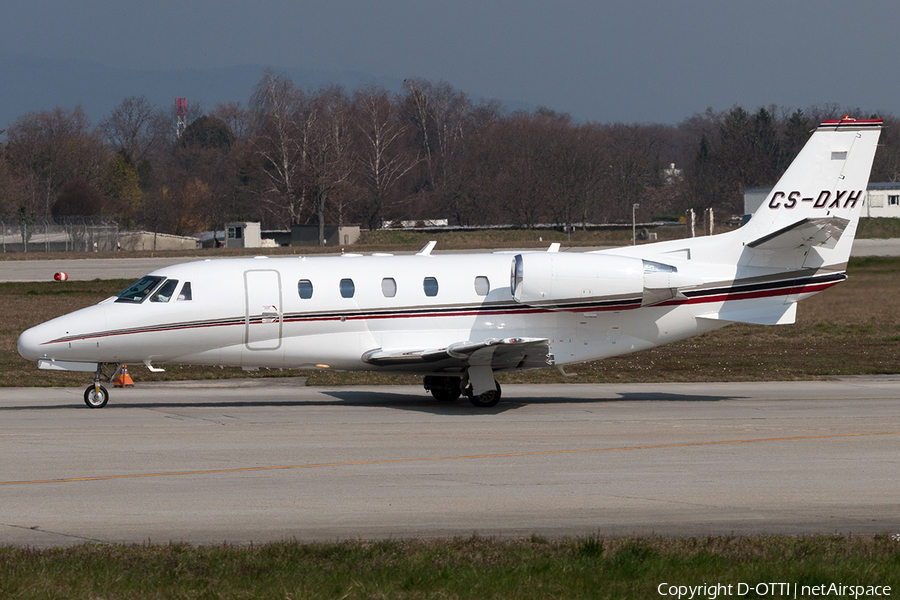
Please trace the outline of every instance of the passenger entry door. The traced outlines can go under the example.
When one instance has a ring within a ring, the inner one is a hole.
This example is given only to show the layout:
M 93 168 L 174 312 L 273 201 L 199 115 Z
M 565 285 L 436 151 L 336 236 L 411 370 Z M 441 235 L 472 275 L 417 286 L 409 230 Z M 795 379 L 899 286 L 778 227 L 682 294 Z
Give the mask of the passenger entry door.
M 275 270 L 253 270 L 244 272 L 246 305 L 245 322 L 245 345 L 248 350 L 277 350 L 281 345 L 283 315 L 280 273 Z

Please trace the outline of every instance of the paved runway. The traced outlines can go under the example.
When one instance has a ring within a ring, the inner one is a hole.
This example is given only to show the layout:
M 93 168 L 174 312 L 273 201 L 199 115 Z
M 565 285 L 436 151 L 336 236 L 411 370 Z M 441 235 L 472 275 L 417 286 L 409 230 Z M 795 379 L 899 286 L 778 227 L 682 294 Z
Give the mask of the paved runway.
M 204 259 L 200 256 L 186 257 L 144 258 L 117 258 L 109 259 L 73 258 L 46 260 L 41 259 L 14 261 L 0 261 L 0 282 L 53 281 L 54 273 L 65 272 L 71 281 L 91 281 L 95 279 L 107 280 L 112 279 L 137 279 L 150 272 L 162 267 Z
M 38 388 L 0 389 L 0 545 L 44 547 L 89 542 L 257 543 L 283 539 L 320 540 L 482 535 L 506 537 L 637 534 L 688 535 L 849 533 L 900 533 L 900 377 L 883 377 L 812 382 L 766 383 L 588 385 L 508 385 L 496 409 L 476 409 L 464 401 L 437 404 L 418 387 L 309 388 L 296 379 L 271 379 L 260 382 L 138 384 L 133 390 L 115 390 L 106 409 L 92 411 L 82 404 L 82 389 Z

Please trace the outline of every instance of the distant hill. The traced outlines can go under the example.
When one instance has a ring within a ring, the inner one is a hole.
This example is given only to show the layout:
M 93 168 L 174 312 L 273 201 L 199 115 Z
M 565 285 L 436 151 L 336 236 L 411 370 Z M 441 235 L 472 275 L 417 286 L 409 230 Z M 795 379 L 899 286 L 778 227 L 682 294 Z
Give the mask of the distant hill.
M 57 106 L 72 108 L 80 104 L 93 123 L 97 123 L 125 98 L 131 96 L 146 96 L 151 103 L 162 108 L 174 106 L 175 97 L 186 97 L 190 108 L 200 102 L 206 111 L 221 102 L 238 101 L 246 104 L 265 67 L 258 65 L 246 65 L 204 70 L 176 69 L 169 71 L 153 71 L 109 68 L 96 63 L 72 60 L 52 60 L 17 54 L 0 52 L 0 129 L 5 129 L 25 112 L 47 110 Z M 315 90 L 324 84 L 340 84 L 350 91 L 372 82 L 398 94 L 402 89 L 402 79 L 377 77 L 365 72 L 332 72 L 272 67 L 276 72 L 285 73 L 295 84 Z

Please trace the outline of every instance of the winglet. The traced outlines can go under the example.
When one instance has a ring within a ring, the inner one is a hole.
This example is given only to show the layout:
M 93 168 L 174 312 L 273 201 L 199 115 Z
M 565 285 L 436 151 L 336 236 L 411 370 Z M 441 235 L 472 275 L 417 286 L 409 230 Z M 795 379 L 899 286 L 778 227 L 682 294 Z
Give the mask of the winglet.
M 432 251 L 436 245 L 436 241 L 430 241 L 416 254 L 422 256 L 430 256 Z
M 558 243 L 552 243 L 548 249 L 547 252 L 555 253 L 560 251 L 561 243 L 556 242 Z

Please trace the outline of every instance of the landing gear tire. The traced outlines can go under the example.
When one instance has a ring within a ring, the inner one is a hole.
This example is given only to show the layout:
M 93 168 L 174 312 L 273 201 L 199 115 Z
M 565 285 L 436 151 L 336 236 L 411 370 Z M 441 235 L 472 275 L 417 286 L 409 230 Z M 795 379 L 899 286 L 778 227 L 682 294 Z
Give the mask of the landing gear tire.
M 458 387 L 456 388 L 435 388 L 431 389 L 432 396 L 437 400 L 443 402 L 452 402 L 460 398 L 461 392 Z
M 471 390 L 471 386 L 467 391 L 467 395 L 472 405 L 479 408 L 489 408 L 497 405 L 501 398 L 501 388 L 500 384 L 495 382 L 496 388 L 495 390 L 490 390 L 479 395 L 474 395 Z
M 99 393 L 93 383 L 85 389 L 84 398 L 85 404 L 90 408 L 103 408 L 107 403 L 109 399 L 109 393 L 103 386 L 99 386 Z
M 461 394 L 461 381 L 459 377 L 433 376 L 425 376 L 424 381 L 425 389 L 430 391 L 433 397 L 437 400 L 443 402 L 452 402 L 458 399 Z

